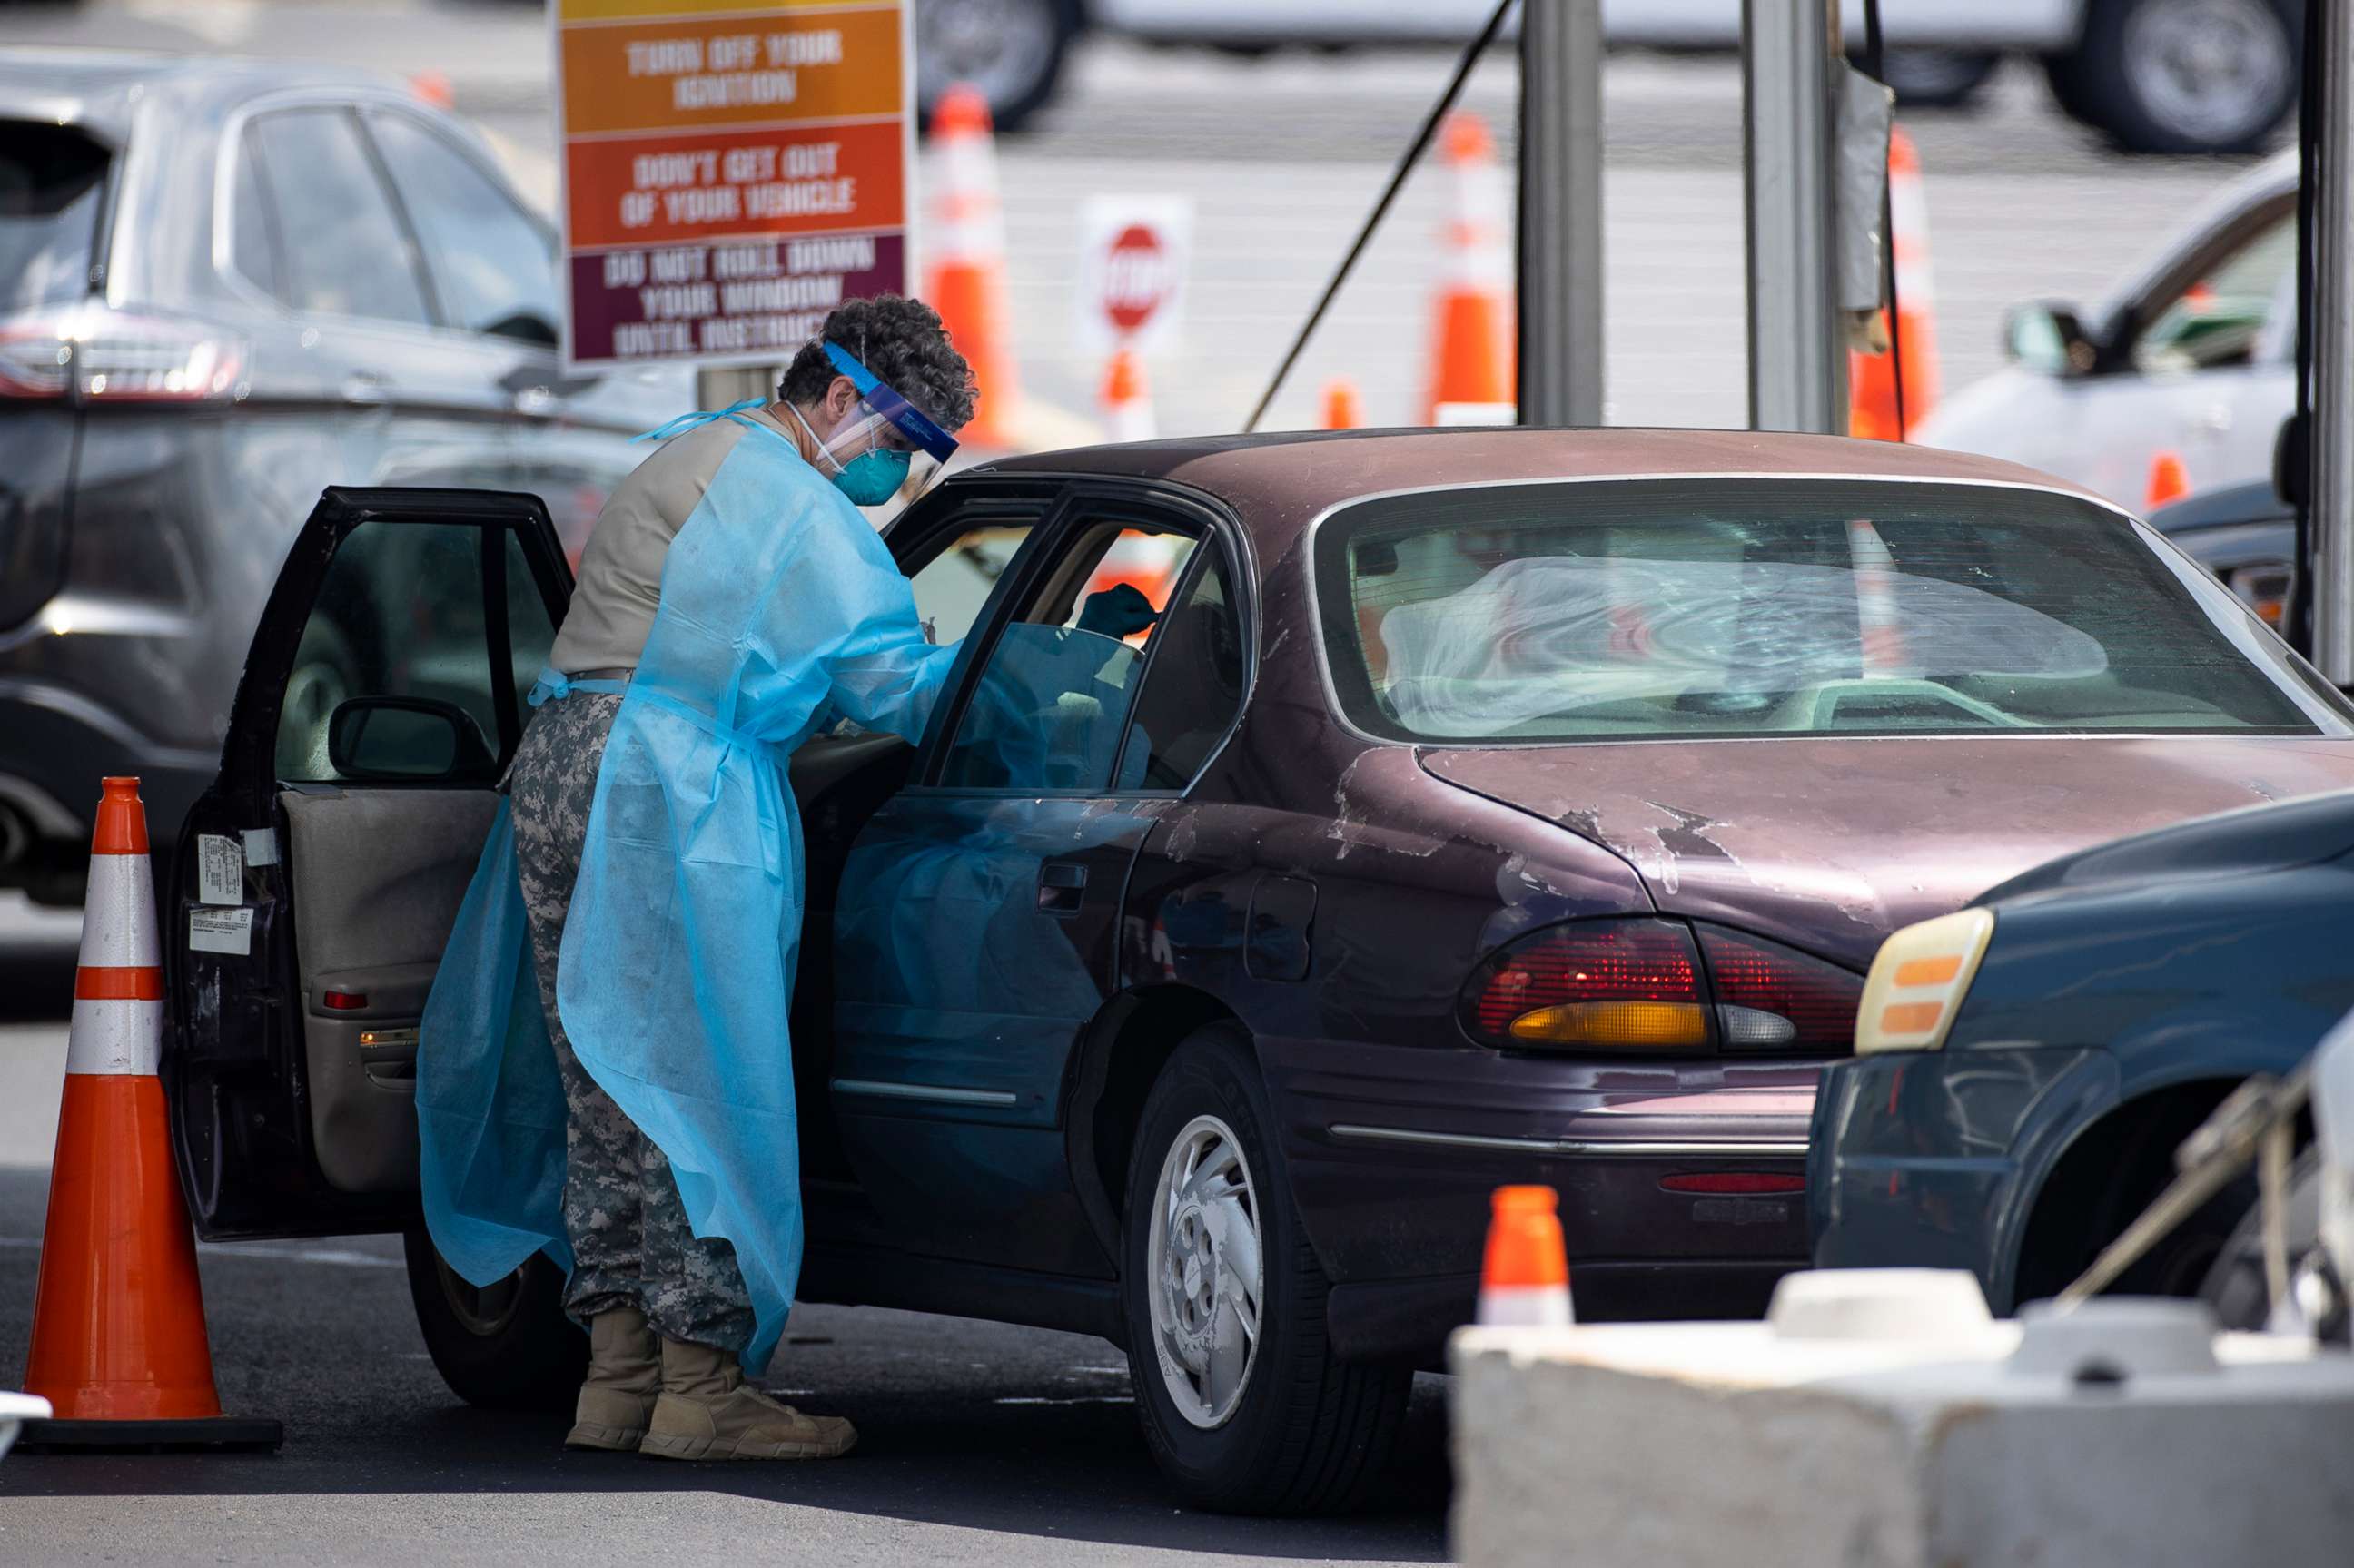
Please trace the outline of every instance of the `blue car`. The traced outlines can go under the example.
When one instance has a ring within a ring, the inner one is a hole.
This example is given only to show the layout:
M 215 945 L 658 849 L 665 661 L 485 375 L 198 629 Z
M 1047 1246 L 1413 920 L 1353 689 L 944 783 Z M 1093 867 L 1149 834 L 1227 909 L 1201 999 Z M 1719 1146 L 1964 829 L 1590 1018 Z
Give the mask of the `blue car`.
M 1897 931 L 1883 947 L 1866 986 L 1854 1057 L 1825 1069 L 1812 1122 L 1808 1190 L 1818 1266 L 1921 1266 L 1974 1270 L 1998 1313 L 2058 1292 L 2168 1182 L 2176 1147 L 2244 1078 L 2291 1069 L 2354 1004 L 2354 792 L 2338 792 L 2200 819 L 2059 859 L 1996 887 L 1967 909 Z M 2196 1295 L 2253 1195 L 2253 1179 L 2225 1191 L 2136 1266 L 2116 1288 L 2139 1293 Z

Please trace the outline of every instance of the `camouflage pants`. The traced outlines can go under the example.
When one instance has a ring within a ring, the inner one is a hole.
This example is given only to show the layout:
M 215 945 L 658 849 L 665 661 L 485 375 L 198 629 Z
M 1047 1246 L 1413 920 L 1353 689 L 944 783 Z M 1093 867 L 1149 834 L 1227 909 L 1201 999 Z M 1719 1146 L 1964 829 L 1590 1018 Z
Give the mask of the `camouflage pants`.
M 615 694 L 578 693 L 538 708 L 520 742 L 509 779 L 519 870 L 538 984 L 568 1107 L 564 1217 L 576 1264 L 564 1297 L 567 1312 L 578 1321 L 620 1306 L 637 1304 L 662 1335 L 739 1353 L 749 1340 L 754 1318 L 731 1245 L 723 1239 L 694 1236 L 665 1155 L 632 1124 L 578 1061 L 557 1012 L 557 966 L 565 921 L 579 866 L 603 748 L 622 699 Z

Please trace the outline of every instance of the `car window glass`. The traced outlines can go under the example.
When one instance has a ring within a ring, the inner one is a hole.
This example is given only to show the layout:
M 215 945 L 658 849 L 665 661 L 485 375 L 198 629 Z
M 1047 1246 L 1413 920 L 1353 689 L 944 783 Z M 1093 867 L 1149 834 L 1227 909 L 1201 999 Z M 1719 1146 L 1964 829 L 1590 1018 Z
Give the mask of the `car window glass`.
M 1766 486 L 1697 481 L 1485 488 L 1360 503 L 1317 534 L 1317 595 L 1334 680 L 1348 714 L 1373 732 L 1431 740 L 1564 740 L 1723 735 L 2260 730 L 2344 733 L 2346 706 L 2318 694 L 2221 584 L 2158 547 L 2126 518 L 2062 494 L 1915 483 L 1791 481 Z
M 291 309 L 425 325 L 431 319 L 410 246 L 352 117 L 343 111 L 321 110 L 272 113 L 257 122 L 287 272 L 278 295 Z
M 2293 277 L 2296 264 L 2294 215 L 2283 215 L 2257 228 L 2247 241 L 2194 280 L 2154 314 L 2134 344 L 2132 357 L 2137 368 L 2146 371 L 2192 370 L 2250 363 L 2279 299 L 2284 277 Z
M 1114 781 L 1113 767 L 1147 646 L 1195 541 L 1172 530 L 1105 522 L 1081 527 L 1058 556 L 1047 564 L 1025 602 L 999 634 L 977 679 L 943 768 L 942 783 L 956 788 L 1098 792 L 1140 787 L 1141 752 L 1129 777 Z
M 277 297 L 282 286 L 276 262 L 276 248 L 265 173 L 261 166 L 257 127 L 249 125 L 240 140 L 240 151 L 233 184 L 230 240 L 232 264 L 241 275 L 264 291 Z
M 495 529 L 486 535 L 500 553 L 504 581 L 496 602 L 486 593 L 485 530 L 474 525 L 364 523 L 345 536 L 331 564 L 301 637 L 282 697 L 276 747 L 277 775 L 288 781 L 332 781 L 343 777 L 331 756 L 331 732 L 335 711 L 355 698 L 387 697 L 422 701 L 436 711 L 370 724 L 370 764 L 432 776 L 450 756 L 451 735 L 461 729 L 478 748 L 484 766 L 460 771 L 452 782 L 494 782 L 502 743 L 493 672 L 494 648 L 503 630 L 509 641 L 504 675 L 512 696 L 522 692 L 545 664 L 555 630 L 514 530 Z M 495 619 L 486 611 L 494 601 L 505 611 Z
M 90 266 L 111 157 L 107 149 L 77 129 L 29 122 L 0 121 L 0 308 L 18 308 L 58 302 L 83 296 L 90 291 Z
M 969 632 L 1034 525 L 1032 518 L 998 518 L 978 523 L 953 535 L 951 542 L 918 567 L 909 577 L 918 612 L 932 641 L 942 644 L 960 641 Z
M 1214 550 L 1182 602 L 1161 620 L 1152 636 L 1158 644 L 1140 694 L 1120 769 L 1145 789 L 1179 789 L 1187 787 L 1222 740 L 1240 710 L 1244 688 L 1243 634 L 1223 552 Z
M 557 343 L 557 283 L 552 240 L 476 164 L 440 136 L 403 115 L 371 114 L 368 123 L 433 270 L 444 311 L 453 325 L 552 346 Z

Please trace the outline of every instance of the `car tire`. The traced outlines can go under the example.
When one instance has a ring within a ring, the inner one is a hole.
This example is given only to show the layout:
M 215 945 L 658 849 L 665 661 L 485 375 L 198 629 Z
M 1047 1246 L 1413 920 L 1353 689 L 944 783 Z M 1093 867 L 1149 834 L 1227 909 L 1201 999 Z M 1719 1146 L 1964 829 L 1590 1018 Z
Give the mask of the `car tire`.
M 1154 1460 L 1186 1502 L 1214 1511 L 1251 1514 L 1333 1513 L 1362 1508 L 1383 1480 L 1403 1425 L 1413 1375 L 1410 1367 L 1340 1361 L 1331 1350 L 1324 1312 L 1330 1289 L 1294 1204 L 1265 1087 L 1246 1035 L 1233 1025 L 1213 1025 L 1191 1036 L 1162 1068 L 1140 1113 L 1127 1185 L 1121 1271 L 1129 1361 L 1140 1423 Z M 1234 1243 L 1245 1234 L 1257 1245 L 1257 1337 L 1246 1337 L 1241 1371 L 1218 1372 L 1245 1323 L 1249 1261 Z
M 488 1408 L 547 1413 L 572 1410 L 588 1361 L 588 1337 L 563 1313 L 563 1276 L 546 1257 L 535 1255 L 507 1278 L 478 1290 L 450 1270 L 421 1227 L 404 1235 L 409 1288 L 420 1330 L 434 1365 L 450 1389 L 470 1404 Z
M 2252 1171 L 2232 1181 L 2183 1220 L 2122 1274 L 2107 1293 L 2115 1295 L 2187 1298 L 2198 1296 L 2223 1255 L 2241 1219 L 2257 1201 L 2258 1188 Z
M 2102 131 L 2124 151 L 2166 154 L 2224 154 L 2259 152 L 2297 102 L 2303 0 L 2092 0 L 2076 48 L 2045 62 L 2056 100 L 2067 113 Z
M 922 120 L 928 132 L 934 105 L 949 86 L 967 79 L 981 89 L 987 100 L 996 131 L 1013 131 L 1053 97 L 1081 24 L 1073 0 L 917 0 L 914 20 Z
M 1963 108 L 1981 91 L 2000 63 L 2001 57 L 1995 52 L 1935 48 L 1898 48 L 1883 53 L 1882 79 L 1893 90 L 1899 107 L 1940 109 Z

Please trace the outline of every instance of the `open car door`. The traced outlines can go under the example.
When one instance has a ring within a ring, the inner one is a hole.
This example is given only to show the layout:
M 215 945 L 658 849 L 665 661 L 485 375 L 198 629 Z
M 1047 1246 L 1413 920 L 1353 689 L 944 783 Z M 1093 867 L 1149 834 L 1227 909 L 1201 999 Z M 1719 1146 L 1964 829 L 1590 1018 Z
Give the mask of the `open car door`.
M 545 507 L 530 495 L 458 490 L 329 488 L 295 542 L 260 620 L 236 695 L 218 776 L 189 813 L 172 870 L 165 927 L 173 1022 L 162 1061 L 176 1150 L 197 1231 L 210 1238 L 400 1230 L 417 1213 L 418 1150 L 413 1096 L 419 1019 L 526 716 L 523 696 L 545 662 L 571 588 L 568 570 Z

